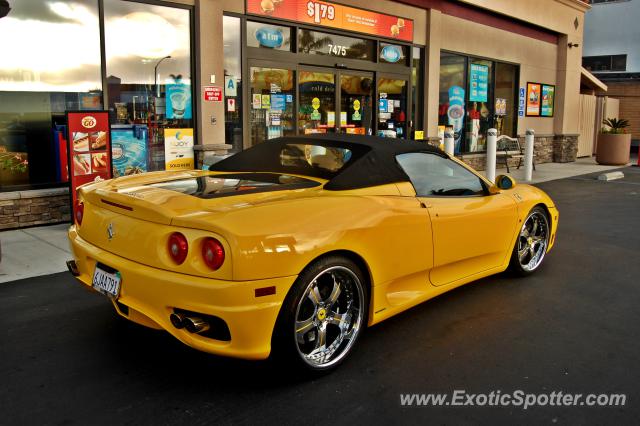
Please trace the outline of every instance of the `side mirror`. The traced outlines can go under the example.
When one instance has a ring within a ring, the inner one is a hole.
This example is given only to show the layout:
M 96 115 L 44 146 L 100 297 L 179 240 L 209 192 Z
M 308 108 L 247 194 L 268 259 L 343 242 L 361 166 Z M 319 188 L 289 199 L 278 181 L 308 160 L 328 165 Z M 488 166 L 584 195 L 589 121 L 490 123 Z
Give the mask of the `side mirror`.
M 497 175 L 495 182 L 495 186 L 500 189 L 505 190 L 511 189 L 515 187 L 516 186 L 516 182 L 511 176 L 507 175 L 499 175 L 498 177 Z

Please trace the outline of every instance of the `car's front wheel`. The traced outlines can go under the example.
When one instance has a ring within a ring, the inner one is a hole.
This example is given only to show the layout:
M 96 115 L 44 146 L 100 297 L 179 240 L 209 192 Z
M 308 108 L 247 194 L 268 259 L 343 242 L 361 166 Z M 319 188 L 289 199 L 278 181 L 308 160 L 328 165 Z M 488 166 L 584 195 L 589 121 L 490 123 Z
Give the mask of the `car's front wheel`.
M 329 370 L 337 366 L 348 356 L 366 325 L 368 298 L 365 278 L 359 267 L 349 259 L 337 256 L 331 256 L 317 260 L 307 267 L 298 278 L 286 298 L 279 317 L 274 342 L 274 351 L 277 356 L 295 360 L 300 365 L 315 371 Z
M 528 214 L 520 230 L 512 255 L 510 265 L 515 272 L 524 275 L 534 272 L 542 263 L 547 251 L 551 232 L 549 219 L 546 211 L 541 206 L 536 206 Z

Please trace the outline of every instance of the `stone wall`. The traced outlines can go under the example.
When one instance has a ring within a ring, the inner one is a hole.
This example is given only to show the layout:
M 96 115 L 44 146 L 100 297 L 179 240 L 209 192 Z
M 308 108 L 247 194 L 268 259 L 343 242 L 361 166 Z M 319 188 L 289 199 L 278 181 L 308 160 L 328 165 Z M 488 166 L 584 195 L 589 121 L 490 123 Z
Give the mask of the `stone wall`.
M 549 163 L 554 161 L 554 135 L 543 135 L 539 136 L 535 136 L 534 143 L 534 160 L 535 164 Z M 486 166 L 486 154 L 483 153 L 479 154 L 468 154 L 456 156 L 476 170 L 481 171 L 485 170 Z M 506 169 L 506 165 L 502 159 L 497 159 L 496 169 Z M 508 159 L 509 167 L 517 167 L 520 160 L 511 158 L 512 159 Z M 518 136 L 520 145 L 524 148 L 525 138 L 524 136 Z M 575 154 L 574 159 L 570 161 L 575 161 Z
M 578 140 L 579 135 L 575 134 L 566 134 L 564 135 L 555 135 L 553 141 L 553 162 L 560 163 L 573 162 L 577 160 Z
M 70 211 L 70 201 L 67 188 L 57 188 L 53 189 L 21 191 L 4 193 L 0 193 L 0 230 L 19 228 L 37 225 L 70 222 L 71 218 Z
M 553 162 L 554 135 L 541 135 L 534 137 L 534 163 L 539 164 Z M 522 147 L 524 147 L 525 141 L 525 136 L 518 136 L 519 141 Z

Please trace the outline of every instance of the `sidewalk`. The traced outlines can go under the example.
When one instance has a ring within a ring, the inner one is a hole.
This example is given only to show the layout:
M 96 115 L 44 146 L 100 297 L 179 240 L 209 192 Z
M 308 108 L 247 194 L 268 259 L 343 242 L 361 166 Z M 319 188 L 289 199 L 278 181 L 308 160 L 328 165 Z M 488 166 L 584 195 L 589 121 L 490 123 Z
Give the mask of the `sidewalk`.
M 517 183 L 538 183 L 575 176 L 599 172 L 604 172 L 610 170 L 619 169 L 627 166 L 604 166 L 597 164 L 594 157 L 579 158 L 576 162 L 568 163 L 551 163 L 537 164 L 532 176 L 533 178 L 531 182 L 524 182 L 524 165 L 518 169 L 511 166 L 509 175 L 513 177 Z M 507 174 L 507 168 L 501 168 L 496 170 L 496 176 L 502 174 Z M 631 164 L 637 164 L 637 156 L 633 155 L 631 160 Z M 482 170 L 481 175 L 486 176 L 485 172 Z
M 67 230 L 71 224 L 66 223 L 55 225 L 0 232 L 0 242 L 2 246 L 2 260 L 0 264 L 0 283 L 66 271 L 66 261 L 72 259 L 67 238 Z

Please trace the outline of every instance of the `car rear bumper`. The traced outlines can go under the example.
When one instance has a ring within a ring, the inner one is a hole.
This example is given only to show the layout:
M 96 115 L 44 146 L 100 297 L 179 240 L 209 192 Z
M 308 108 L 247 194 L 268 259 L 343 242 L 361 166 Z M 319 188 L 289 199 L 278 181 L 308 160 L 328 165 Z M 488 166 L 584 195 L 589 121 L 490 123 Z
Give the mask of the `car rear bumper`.
M 113 303 L 118 314 L 132 321 L 149 327 L 166 330 L 183 343 L 196 349 L 215 354 L 248 359 L 265 359 L 270 355 L 272 334 L 281 305 L 296 276 L 242 282 L 218 280 L 176 273 L 151 267 L 123 258 L 99 248 L 82 239 L 72 225 L 68 234 L 74 256 L 76 270 L 74 274 L 81 283 L 93 291 L 91 284 L 96 263 L 100 262 L 119 271 L 122 277 L 120 295 Z M 174 309 L 189 311 L 220 318 L 227 324 L 231 338 L 227 341 L 217 340 L 174 327 L 169 318 Z M 257 297 L 255 290 L 275 286 L 275 294 Z

